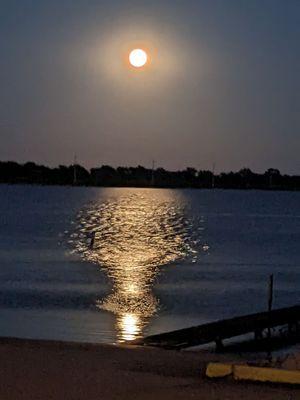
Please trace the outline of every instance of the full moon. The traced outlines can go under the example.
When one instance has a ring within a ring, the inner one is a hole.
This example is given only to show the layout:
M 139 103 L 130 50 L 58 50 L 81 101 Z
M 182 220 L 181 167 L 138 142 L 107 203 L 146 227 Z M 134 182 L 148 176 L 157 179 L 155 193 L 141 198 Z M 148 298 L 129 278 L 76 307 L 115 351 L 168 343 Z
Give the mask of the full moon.
M 144 50 L 140 49 L 135 49 L 131 51 L 129 57 L 129 61 L 131 65 L 137 68 L 143 67 L 146 63 L 148 58 L 146 53 Z

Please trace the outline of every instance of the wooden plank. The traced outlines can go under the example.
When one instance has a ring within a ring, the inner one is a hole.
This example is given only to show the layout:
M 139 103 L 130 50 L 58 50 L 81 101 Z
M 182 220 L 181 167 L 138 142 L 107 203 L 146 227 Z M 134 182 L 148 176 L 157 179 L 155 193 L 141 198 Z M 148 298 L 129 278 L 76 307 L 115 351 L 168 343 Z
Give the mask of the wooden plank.
M 300 319 L 300 305 L 291 307 L 283 308 L 266 312 L 252 314 L 214 322 L 198 326 L 187 328 L 155 335 L 149 336 L 139 341 L 138 344 L 148 345 L 169 348 L 184 348 L 213 342 L 220 343 L 222 339 L 228 338 L 245 334 L 251 332 L 258 332 L 270 327 L 275 327 L 298 322 Z

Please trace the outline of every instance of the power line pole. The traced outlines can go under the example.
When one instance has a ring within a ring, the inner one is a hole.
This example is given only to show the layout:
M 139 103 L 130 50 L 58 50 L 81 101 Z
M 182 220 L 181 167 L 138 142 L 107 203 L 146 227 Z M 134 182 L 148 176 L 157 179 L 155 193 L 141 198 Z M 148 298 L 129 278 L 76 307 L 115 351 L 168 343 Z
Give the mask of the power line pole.
M 76 185 L 77 183 L 77 172 L 76 168 L 77 162 L 77 157 L 76 152 L 74 156 L 73 172 L 73 185 Z
M 273 278 L 273 274 L 271 274 L 269 278 L 268 291 L 268 304 L 269 320 L 270 320 L 270 314 L 272 310 L 273 300 L 273 284 L 274 280 Z M 271 359 L 271 332 L 270 321 L 269 322 L 269 324 L 267 332 L 268 332 L 268 358 Z
M 214 189 L 215 187 L 215 163 L 214 161 L 212 168 L 212 175 L 211 188 Z
M 152 163 L 151 179 L 151 186 L 154 187 L 155 181 L 154 175 L 155 165 L 155 160 L 153 160 Z

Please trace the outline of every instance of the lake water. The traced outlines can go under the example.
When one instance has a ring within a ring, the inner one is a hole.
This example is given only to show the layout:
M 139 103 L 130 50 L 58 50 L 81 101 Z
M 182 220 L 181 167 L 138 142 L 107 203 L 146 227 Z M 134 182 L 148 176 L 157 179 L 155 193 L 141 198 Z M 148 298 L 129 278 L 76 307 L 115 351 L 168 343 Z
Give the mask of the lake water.
M 176 329 L 228 317 L 265 310 L 267 306 L 267 288 L 269 274 L 274 273 L 274 308 L 299 303 L 300 295 L 300 192 L 140 189 L 118 188 L 87 188 L 20 186 L 0 185 L 0 335 L 18 337 L 113 343 L 129 340 L 145 335 Z

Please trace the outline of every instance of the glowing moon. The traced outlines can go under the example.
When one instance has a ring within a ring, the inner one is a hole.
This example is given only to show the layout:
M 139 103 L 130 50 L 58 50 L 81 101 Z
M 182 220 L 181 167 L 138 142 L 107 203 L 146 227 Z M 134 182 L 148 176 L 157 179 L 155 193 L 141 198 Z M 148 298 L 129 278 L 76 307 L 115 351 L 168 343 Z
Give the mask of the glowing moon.
M 143 67 L 146 63 L 148 58 L 146 53 L 144 50 L 140 49 L 135 49 L 130 52 L 129 59 L 130 64 L 134 67 L 139 68 Z

